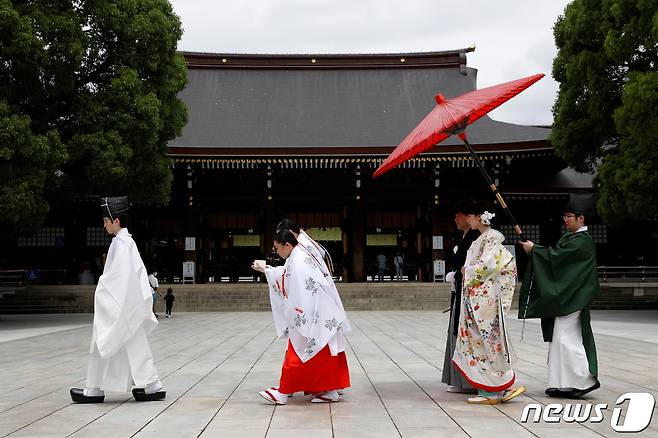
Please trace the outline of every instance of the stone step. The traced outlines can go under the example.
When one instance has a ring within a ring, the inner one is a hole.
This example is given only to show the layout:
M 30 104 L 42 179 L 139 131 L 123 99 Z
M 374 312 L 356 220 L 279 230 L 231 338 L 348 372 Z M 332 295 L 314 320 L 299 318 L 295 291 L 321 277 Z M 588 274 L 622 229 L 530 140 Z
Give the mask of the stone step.
M 376 283 L 336 283 L 346 310 L 430 310 L 441 311 L 449 307 L 450 289 L 447 283 L 426 283 L 404 282 Z M 165 293 L 168 286 L 172 288 L 176 297 L 173 311 L 266 311 L 270 309 L 268 288 L 262 283 L 250 283 L 230 284 L 161 285 L 161 293 Z M 94 306 L 94 285 L 73 285 L 51 286 L 32 285 L 0 298 L 0 313 L 92 313 Z M 606 286 L 592 305 L 592 309 L 632 309 L 636 308 L 653 309 L 658 308 L 658 296 L 653 289 L 647 289 L 646 296 L 634 296 L 633 291 L 627 288 L 613 289 Z M 156 312 L 164 312 L 164 303 L 162 299 L 157 299 Z M 518 293 L 514 296 L 513 309 L 518 309 Z

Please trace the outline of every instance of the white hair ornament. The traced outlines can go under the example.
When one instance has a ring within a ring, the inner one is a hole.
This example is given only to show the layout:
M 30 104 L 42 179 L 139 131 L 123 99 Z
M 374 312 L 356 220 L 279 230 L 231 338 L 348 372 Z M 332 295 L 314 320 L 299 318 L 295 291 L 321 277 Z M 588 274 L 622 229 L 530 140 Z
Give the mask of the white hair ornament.
M 495 213 L 491 213 L 487 211 L 485 211 L 485 212 L 481 214 L 480 219 L 481 223 L 488 226 L 491 225 L 491 219 L 495 217 L 496 216 Z

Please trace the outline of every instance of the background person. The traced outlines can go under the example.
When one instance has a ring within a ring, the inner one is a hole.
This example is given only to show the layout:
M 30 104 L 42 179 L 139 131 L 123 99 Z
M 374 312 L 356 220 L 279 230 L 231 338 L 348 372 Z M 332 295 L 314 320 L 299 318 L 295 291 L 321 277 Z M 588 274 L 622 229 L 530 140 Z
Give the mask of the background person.
M 164 299 L 166 307 L 166 312 L 165 314 L 166 318 L 170 318 L 173 305 L 175 298 L 172 288 L 171 287 L 167 289 L 167 292 L 163 299 Z
M 378 280 L 380 281 L 384 281 L 384 277 L 386 268 L 386 264 L 387 260 L 385 255 L 383 253 L 379 253 L 376 258 L 377 262 L 377 272 Z
M 157 272 L 155 271 L 148 275 L 148 279 L 152 292 L 153 307 L 152 308 L 153 313 L 158 319 L 159 315 L 156 312 L 155 307 L 159 293 L 159 282 L 157 278 Z
M 398 281 L 402 281 L 403 277 L 404 261 L 403 256 L 398 252 L 394 258 L 394 265 L 396 273 L 396 280 Z

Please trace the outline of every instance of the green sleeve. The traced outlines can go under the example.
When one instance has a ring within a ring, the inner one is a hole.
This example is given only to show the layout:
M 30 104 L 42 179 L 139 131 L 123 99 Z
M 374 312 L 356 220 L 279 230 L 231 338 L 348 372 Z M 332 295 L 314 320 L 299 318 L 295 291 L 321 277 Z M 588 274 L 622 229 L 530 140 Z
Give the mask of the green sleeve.
M 522 285 L 519 310 L 519 317 L 531 318 L 564 316 L 587 307 L 598 294 L 599 290 L 595 246 L 590 236 L 586 233 L 577 233 L 571 236 L 560 240 L 555 248 L 535 245 L 530 255 L 530 262 Z

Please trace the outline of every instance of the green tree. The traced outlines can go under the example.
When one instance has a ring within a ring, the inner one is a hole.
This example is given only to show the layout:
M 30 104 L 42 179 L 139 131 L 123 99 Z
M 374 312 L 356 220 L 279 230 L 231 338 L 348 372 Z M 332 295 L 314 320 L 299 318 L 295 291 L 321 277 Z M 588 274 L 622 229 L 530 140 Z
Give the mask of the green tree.
M 20 115 L 9 107 L 6 102 L 0 100 L 0 223 L 9 224 L 23 224 L 30 225 L 39 223 L 49 209 L 44 199 L 44 192 L 48 185 L 55 183 L 57 166 L 65 160 L 66 154 L 56 131 L 52 130 L 36 135 L 31 130 L 30 118 L 24 115 Z
M 565 8 L 564 15 L 558 18 L 554 31 L 558 52 L 553 65 L 553 76 L 560 84 L 559 93 L 553 109 L 554 123 L 551 140 L 560 155 L 569 165 L 582 172 L 599 171 L 594 183 L 600 194 L 598 212 L 609 222 L 619 222 L 628 219 L 646 219 L 658 216 L 658 155 L 658 74 L 656 70 L 658 59 L 658 0 L 575 0 Z
M 186 121 L 186 109 L 177 95 L 186 83 L 186 70 L 183 57 L 175 51 L 182 33 L 180 21 L 167 0 L 28 0 L 18 1 L 0 0 L 0 172 L 0 202 L 7 211 L 0 214 L 0 222 L 22 230 L 42 222 L 48 207 L 48 193 L 56 192 L 60 198 L 89 194 L 128 194 L 134 202 L 144 205 L 156 205 L 168 202 L 172 178 L 166 143 L 179 135 Z

